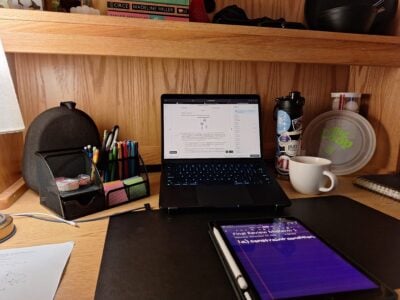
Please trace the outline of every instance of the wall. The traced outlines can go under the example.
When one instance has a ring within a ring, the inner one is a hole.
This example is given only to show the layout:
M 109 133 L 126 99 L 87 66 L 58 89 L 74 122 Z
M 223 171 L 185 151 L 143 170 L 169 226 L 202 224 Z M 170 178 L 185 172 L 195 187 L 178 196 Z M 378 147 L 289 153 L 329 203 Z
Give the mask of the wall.
M 43 55 L 28 55 L 20 54 L 15 56 L 15 64 L 18 71 L 19 93 L 21 107 L 25 121 L 28 125 L 36 115 L 47 108 L 57 106 L 61 100 L 75 100 L 77 107 L 88 113 L 96 122 L 100 131 L 111 128 L 115 123 L 120 126 L 121 138 L 132 138 L 140 141 L 140 146 L 146 163 L 160 163 L 160 97 L 162 93 L 257 93 L 261 95 L 263 103 L 263 126 L 265 138 L 265 154 L 272 158 L 274 143 L 274 131 L 275 123 L 272 117 L 275 97 L 286 95 L 292 90 L 300 90 L 306 98 L 305 121 L 330 108 L 329 91 L 346 89 L 348 78 L 348 67 L 272 63 L 228 62 L 189 60 L 83 56 Z

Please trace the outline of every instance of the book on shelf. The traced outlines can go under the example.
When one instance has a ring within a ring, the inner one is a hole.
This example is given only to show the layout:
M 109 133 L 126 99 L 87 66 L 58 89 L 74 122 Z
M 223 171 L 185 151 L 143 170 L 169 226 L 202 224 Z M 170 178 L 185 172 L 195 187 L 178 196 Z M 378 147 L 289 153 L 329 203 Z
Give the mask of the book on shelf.
M 153 4 L 167 4 L 176 5 L 189 6 L 190 2 L 190 0 L 134 0 L 132 1 L 139 2 Z
M 372 191 L 392 198 L 396 200 L 400 201 L 400 175 L 396 174 L 375 174 L 373 175 L 365 175 L 356 177 L 353 182 L 356 185 Z
M 153 4 L 144 3 L 139 1 L 119 0 L 108 0 L 107 3 L 107 11 L 111 10 L 112 11 L 116 11 L 131 12 L 135 13 L 157 15 L 162 16 L 189 17 L 189 6 L 185 5 L 157 4 L 151 3 Z
M 108 10 L 107 13 L 108 16 L 112 16 L 125 17 L 134 18 L 149 19 L 166 20 L 179 21 L 188 22 L 190 18 L 186 17 L 166 16 L 161 15 L 147 14 L 143 14 L 131 12 L 121 11 Z

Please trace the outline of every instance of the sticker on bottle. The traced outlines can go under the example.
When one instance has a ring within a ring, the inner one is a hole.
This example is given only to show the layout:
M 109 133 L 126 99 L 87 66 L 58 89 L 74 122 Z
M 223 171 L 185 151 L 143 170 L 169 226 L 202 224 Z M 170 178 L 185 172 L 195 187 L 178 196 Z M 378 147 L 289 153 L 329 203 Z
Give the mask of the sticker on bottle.
M 291 141 L 286 143 L 284 146 L 286 155 L 291 156 L 296 156 L 300 148 L 300 140 L 291 140 Z
M 278 143 L 280 147 L 285 147 L 286 144 L 291 141 L 291 139 L 290 135 L 286 133 L 284 133 L 278 137 Z
M 289 130 L 291 126 L 291 121 L 290 117 L 288 113 L 282 110 L 278 110 L 277 115 L 277 133 L 280 134 L 281 134 Z
M 289 171 L 289 163 L 290 157 L 286 155 L 280 155 L 277 159 L 276 164 L 276 168 L 278 172 L 279 173 L 283 175 L 287 175 Z
M 301 131 L 302 127 L 302 121 L 303 117 L 302 116 L 298 118 L 292 120 L 292 126 L 294 131 Z

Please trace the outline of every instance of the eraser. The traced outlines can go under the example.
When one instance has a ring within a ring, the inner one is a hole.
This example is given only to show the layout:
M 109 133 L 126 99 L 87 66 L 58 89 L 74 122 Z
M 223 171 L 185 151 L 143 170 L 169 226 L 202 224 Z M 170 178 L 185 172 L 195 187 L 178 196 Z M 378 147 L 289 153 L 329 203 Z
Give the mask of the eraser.
M 59 191 L 64 192 L 73 191 L 79 189 L 79 179 L 72 178 L 58 177 L 59 178 L 55 178 L 56 184 Z
M 79 174 L 77 177 L 77 178 L 79 181 L 79 185 L 82 186 L 87 185 L 91 183 L 91 179 L 89 175 L 85 174 Z

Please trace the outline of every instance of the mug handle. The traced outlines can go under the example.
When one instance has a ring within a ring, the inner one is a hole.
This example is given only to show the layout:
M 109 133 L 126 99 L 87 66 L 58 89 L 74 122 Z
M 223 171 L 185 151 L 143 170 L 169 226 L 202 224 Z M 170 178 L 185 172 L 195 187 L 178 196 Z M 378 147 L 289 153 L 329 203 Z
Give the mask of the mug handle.
M 327 170 L 324 170 L 322 174 L 328 177 L 329 178 L 331 183 L 329 187 L 320 187 L 319 190 L 321 192 L 328 192 L 332 190 L 337 184 L 337 179 L 336 175 L 331 172 Z

